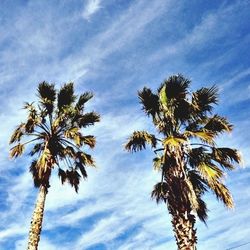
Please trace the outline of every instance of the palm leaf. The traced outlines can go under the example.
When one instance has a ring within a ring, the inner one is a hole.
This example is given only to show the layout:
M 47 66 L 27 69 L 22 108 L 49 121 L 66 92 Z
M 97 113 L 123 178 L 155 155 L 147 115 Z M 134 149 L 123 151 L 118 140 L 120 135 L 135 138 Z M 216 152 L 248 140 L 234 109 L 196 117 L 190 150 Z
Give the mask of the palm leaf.
M 207 143 L 211 145 L 214 145 L 214 139 L 216 135 L 214 132 L 206 130 L 192 131 L 188 131 L 187 129 L 184 133 L 184 136 L 191 138 L 195 138 L 199 139 L 203 142 Z
M 75 101 L 76 97 L 74 94 L 74 87 L 72 82 L 70 83 L 64 84 L 64 85 L 59 91 L 57 98 L 57 103 L 59 111 L 61 111 L 63 107 L 68 106 L 70 106 Z
M 91 148 L 94 148 L 96 143 L 96 139 L 95 137 L 91 135 L 86 135 L 88 136 L 81 136 L 81 143 L 87 145 Z
M 22 155 L 24 151 L 24 144 L 22 144 L 18 143 L 17 145 L 11 148 L 10 153 L 10 157 L 13 158 L 17 158 L 17 157 Z
M 25 123 L 21 123 L 16 129 L 13 133 L 12 135 L 9 143 L 11 144 L 15 142 L 20 142 L 21 139 L 24 134 Z
M 48 114 L 51 114 L 53 112 L 54 106 L 54 102 L 56 98 L 56 93 L 55 89 L 54 84 L 50 84 L 44 81 L 45 82 L 40 83 L 38 87 L 38 95 L 40 98 L 40 102 L 42 105 L 46 110 Z
M 224 132 L 228 132 L 232 131 L 233 126 L 231 125 L 225 117 L 222 117 L 218 115 L 214 115 L 213 117 L 209 118 L 205 126 L 204 127 L 205 130 L 211 131 L 216 134 Z
M 157 139 L 156 138 L 153 134 L 149 134 L 148 132 L 144 131 L 135 131 L 129 139 L 125 147 L 126 150 L 134 152 L 139 151 L 146 148 L 146 143 L 147 143 L 152 146 L 151 147 L 155 148 L 157 143 Z
M 77 122 L 80 128 L 84 128 L 91 125 L 94 125 L 95 123 L 100 121 L 100 115 L 94 112 L 88 112 L 90 113 L 86 113 L 78 118 L 76 122 Z
M 163 142 L 163 144 L 166 146 L 170 146 L 177 147 L 187 142 L 187 140 L 183 138 L 171 136 L 167 137 Z
M 151 198 L 156 200 L 157 204 L 158 203 L 162 201 L 166 203 L 169 190 L 168 184 L 165 182 L 161 182 L 154 185 L 154 186 L 153 190 L 151 194 Z
M 138 95 L 141 103 L 143 105 L 143 109 L 147 115 L 152 115 L 154 118 L 155 116 L 155 114 L 159 112 L 159 100 L 158 96 L 152 93 L 151 89 L 144 87 L 142 91 L 138 91 Z
M 153 164 L 154 170 L 159 171 L 161 170 L 163 161 L 163 156 L 158 156 L 153 159 Z
M 76 107 L 78 110 L 82 110 L 84 108 L 84 104 L 93 97 L 93 93 L 89 92 L 85 92 L 84 94 L 80 95 L 78 100 L 76 104 Z

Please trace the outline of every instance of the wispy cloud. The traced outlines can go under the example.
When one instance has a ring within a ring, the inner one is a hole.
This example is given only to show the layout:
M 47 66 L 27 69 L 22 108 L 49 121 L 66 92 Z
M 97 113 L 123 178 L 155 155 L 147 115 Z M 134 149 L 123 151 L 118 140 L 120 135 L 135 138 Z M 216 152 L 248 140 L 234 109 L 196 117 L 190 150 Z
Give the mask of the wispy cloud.
M 101 0 L 88 0 L 85 6 L 82 14 L 83 18 L 89 21 L 92 16 L 101 8 Z

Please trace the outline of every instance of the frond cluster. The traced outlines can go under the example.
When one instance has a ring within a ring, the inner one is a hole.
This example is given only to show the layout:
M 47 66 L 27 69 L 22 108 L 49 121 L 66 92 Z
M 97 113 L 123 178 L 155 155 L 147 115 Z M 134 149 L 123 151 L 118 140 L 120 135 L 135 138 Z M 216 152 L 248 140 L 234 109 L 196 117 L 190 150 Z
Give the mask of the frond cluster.
M 92 156 L 83 151 L 83 147 L 87 146 L 94 149 L 96 142 L 94 135 L 84 135 L 82 129 L 95 123 L 100 121 L 100 116 L 94 112 L 84 113 L 85 103 L 93 97 L 93 94 L 89 92 L 84 93 L 78 97 L 74 93 L 74 87 L 73 83 L 64 84 L 60 90 L 56 91 L 54 84 L 50 84 L 46 82 L 41 82 L 37 89 L 39 101 L 37 105 L 34 103 L 26 103 L 24 107 L 28 112 L 27 120 L 19 125 L 13 133 L 10 140 L 10 144 L 16 144 L 11 148 L 10 157 L 17 157 L 23 154 L 25 145 L 30 143 L 34 143 L 29 153 L 33 158 L 30 168 L 36 188 L 42 185 L 49 187 L 49 178 L 54 167 L 58 166 L 58 175 L 63 183 L 66 181 L 74 187 L 77 192 L 78 190 L 81 177 L 86 179 L 87 175 L 85 167 L 95 165 Z

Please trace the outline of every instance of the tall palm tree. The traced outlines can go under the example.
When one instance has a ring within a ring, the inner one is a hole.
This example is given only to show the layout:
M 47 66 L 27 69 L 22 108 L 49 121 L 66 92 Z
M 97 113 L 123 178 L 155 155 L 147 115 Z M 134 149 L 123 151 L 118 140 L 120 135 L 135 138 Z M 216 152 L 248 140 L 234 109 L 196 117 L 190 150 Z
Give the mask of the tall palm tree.
M 41 82 L 38 87 L 38 95 L 39 101 L 36 106 L 35 103 L 26 103 L 24 107 L 28 112 L 27 120 L 18 126 L 11 137 L 10 144 L 15 144 L 10 151 L 10 157 L 15 158 L 23 154 L 26 145 L 32 143 L 29 154 L 33 159 L 30 166 L 30 171 L 33 177 L 35 187 L 39 188 L 39 192 L 32 219 L 29 234 L 28 249 L 33 250 L 37 249 L 40 238 L 46 196 L 50 185 L 50 179 L 52 171 L 56 168 L 58 169 L 58 175 L 62 183 L 67 182 L 78 192 L 81 176 L 83 179 L 87 178 L 86 166 L 94 166 L 94 162 L 93 157 L 83 151 L 83 146 L 87 146 L 94 149 L 96 141 L 94 136 L 90 135 L 83 135 L 82 128 L 93 125 L 100 120 L 100 116 L 94 112 L 84 113 L 84 109 L 85 103 L 93 97 L 92 93 L 86 92 L 78 97 L 74 94 L 74 88 L 73 83 L 68 83 L 61 87 L 60 91 L 56 91 L 54 84 L 50 84 L 46 82 Z
M 218 101 L 218 89 L 214 86 L 207 88 L 202 88 L 194 92 L 189 92 L 190 81 L 181 75 L 173 75 L 163 82 L 157 92 L 153 93 L 149 88 L 144 87 L 138 94 L 143 109 L 147 115 L 151 117 L 154 125 L 158 132 L 156 136 L 145 131 L 134 131 L 125 146 L 128 151 L 135 152 L 144 149 L 148 143 L 153 149 L 156 155 L 153 161 L 153 167 L 161 172 L 161 181 L 155 185 L 151 195 L 158 202 L 162 201 L 166 203 L 168 210 L 172 217 L 172 224 L 178 249 L 183 250 L 192 249 L 196 249 L 197 239 L 195 225 L 197 215 L 201 221 L 206 222 L 207 216 L 207 207 L 202 195 L 210 190 L 215 194 L 218 199 L 224 203 L 226 207 L 233 208 L 233 199 L 228 189 L 224 183 L 225 170 L 233 170 L 235 167 L 235 163 L 240 163 L 240 153 L 235 149 L 223 147 L 218 147 L 215 143 L 216 137 L 222 133 L 231 131 L 233 127 L 226 118 L 213 113 L 213 107 Z

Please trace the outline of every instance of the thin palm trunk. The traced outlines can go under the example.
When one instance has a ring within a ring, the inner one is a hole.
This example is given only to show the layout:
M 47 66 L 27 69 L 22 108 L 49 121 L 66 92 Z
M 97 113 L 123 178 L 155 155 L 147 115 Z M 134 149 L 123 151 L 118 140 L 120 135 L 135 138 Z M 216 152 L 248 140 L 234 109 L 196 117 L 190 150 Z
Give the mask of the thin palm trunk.
M 42 227 L 42 225 L 44 210 L 45 201 L 47 193 L 47 189 L 45 186 L 41 186 L 39 190 L 39 191 L 35 207 L 32 218 L 29 234 L 28 246 L 27 250 L 37 250 L 38 248 L 38 244 L 40 239 L 40 235 Z

